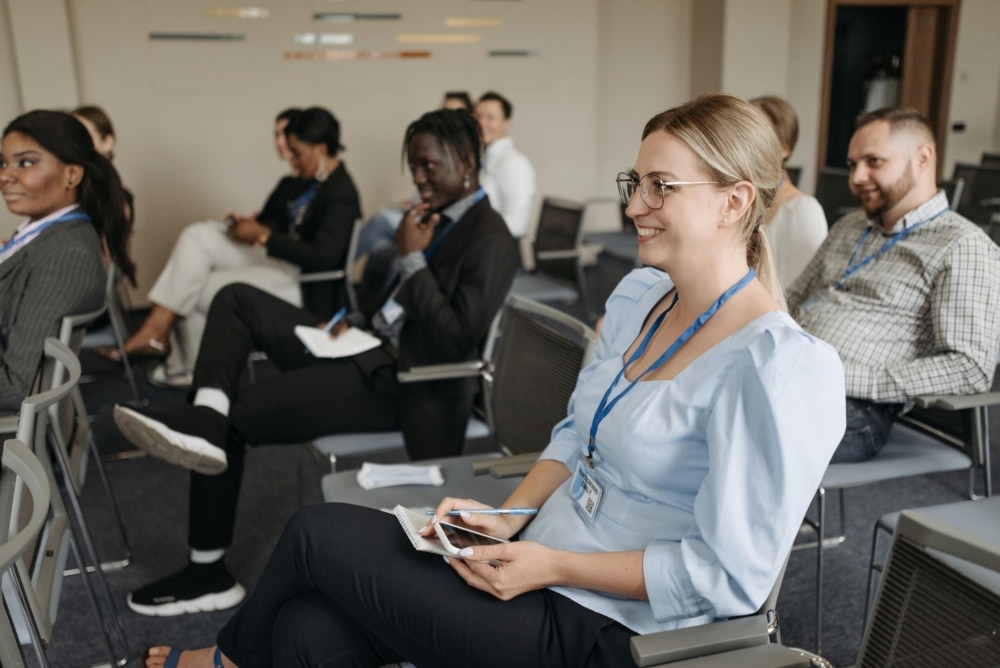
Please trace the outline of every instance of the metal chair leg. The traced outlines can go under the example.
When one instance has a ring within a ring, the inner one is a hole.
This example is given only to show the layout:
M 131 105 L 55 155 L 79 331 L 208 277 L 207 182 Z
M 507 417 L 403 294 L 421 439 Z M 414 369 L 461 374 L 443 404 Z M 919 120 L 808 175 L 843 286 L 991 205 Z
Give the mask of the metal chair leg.
M 826 491 L 821 485 L 817 492 L 818 511 L 817 532 L 817 563 L 816 586 L 816 654 L 822 654 L 823 592 L 823 561 L 826 503 Z

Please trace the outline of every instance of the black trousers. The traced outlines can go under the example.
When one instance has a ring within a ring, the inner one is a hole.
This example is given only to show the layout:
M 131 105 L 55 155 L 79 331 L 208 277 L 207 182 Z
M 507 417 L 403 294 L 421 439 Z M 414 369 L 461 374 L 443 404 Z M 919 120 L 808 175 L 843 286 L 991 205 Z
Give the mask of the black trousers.
M 218 635 L 218 646 L 241 668 L 308 666 L 374 667 L 408 659 L 421 668 L 441 666 L 467 667 L 552 666 L 590 667 L 631 665 L 628 641 L 635 632 L 548 589 L 529 592 L 505 602 L 470 587 L 436 555 L 415 551 L 394 516 L 380 511 L 342 504 L 326 504 L 302 509 L 289 521 L 252 594 Z
M 411 387 L 402 391 L 396 380 L 396 359 L 381 347 L 366 353 L 363 368 L 358 358 L 318 359 L 308 354 L 293 330 L 296 325 L 316 326 L 320 318 L 248 285 L 231 285 L 221 290 L 212 302 L 194 374 L 193 388 L 220 388 L 230 399 L 230 437 L 227 446 L 228 469 L 212 477 L 192 472 L 189 513 L 189 544 L 196 549 L 217 549 L 231 544 L 246 445 L 301 443 L 323 435 L 398 430 L 408 423 L 425 427 L 423 432 L 409 428 L 403 432 L 411 459 L 459 454 L 473 397 L 440 398 Z M 256 349 L 264 351 L 281 372 L 249 385 L 239 385 L 249 354 Z

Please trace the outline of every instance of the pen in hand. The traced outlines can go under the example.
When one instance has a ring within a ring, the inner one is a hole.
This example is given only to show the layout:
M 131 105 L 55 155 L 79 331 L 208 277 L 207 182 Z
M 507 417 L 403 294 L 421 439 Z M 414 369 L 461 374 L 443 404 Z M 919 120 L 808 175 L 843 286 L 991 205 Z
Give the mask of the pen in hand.
M 522 508 L 502 508 L 480 509 L 474 509 L 452 510 L 446 513 L 447 516 L 459 516 L 463 513 L 473 513 L 489 515 L 532 515 L 537 514 L 538 510 L 537 508 L 520 507 Z M 434 510 L 425 511 L 427 515 L 434 515 Z
M 326 333 L 330 333 L 335 325 L 336 326 L 346 315 L 347 311 L 346 307 L 342 307 L 326 324 L 322 330 Z

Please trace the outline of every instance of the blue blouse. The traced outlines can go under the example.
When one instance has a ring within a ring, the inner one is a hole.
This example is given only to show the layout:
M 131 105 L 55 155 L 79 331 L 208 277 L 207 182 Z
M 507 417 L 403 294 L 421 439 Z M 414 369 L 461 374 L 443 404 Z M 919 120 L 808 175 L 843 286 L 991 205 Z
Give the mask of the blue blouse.
M 776 311 L 762 315 L 703 354 L 672 379 L 642 381 L 617 404 L 598 428 L 593 472 L 604 487 L 603 499 L 593 523 L 579 511 L 568 490 L 573 477 L 554 492 L 520 536 L 554 548 L 582 552 L 644 550 L 643 565 L 648 602 L 587 590 L 557 586 L 552 589 L 642 634 L 756 612 L 770 591 L 828 463 L 845 430 L 844 372 L 838 355 L 829 345 L 803 332 L 787 314 Z M 674 285 L 663 271 L 647 268 L 630 272 L 609 298 L 595 358 L 581 373 L 565 419 L 557 425 L 542 458 L 562 461 L 572 473 L 586 452 L 592 418 L 603 395 L 623 365 L 623 355 L 637 337 L 649 312 Z

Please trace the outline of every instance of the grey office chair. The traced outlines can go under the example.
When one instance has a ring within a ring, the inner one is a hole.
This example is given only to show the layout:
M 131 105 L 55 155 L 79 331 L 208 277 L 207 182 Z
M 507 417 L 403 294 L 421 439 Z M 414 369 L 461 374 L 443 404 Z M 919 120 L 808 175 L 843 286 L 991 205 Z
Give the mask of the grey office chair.
M 889 441 L 873 459 L 857 463 L 837 463 L 829 465 L 817 493 L 817 516 L 810 522 L 816 530 L 816 541 L 807 545 L 817 549 L 816 596 L 816 618 L 817 652 L 822 652 L 824 552 L 827 547 L 844 541 L 844 489 L 901 478 L 943 472 L 969 470 L 969 496 L 976 499 L 976 473 L 982 476 L 982 495 L 991 496 L 989 437 L 987 408 L 1000 402 L 1000 392 L 960 396 L 924 396 L 915 398 L 917 409 L 901 417 L 893 427 Z M 826 514 L 827 492 L 837 490 L 839 497 L 841 532 L 839 536 L 827 538 Z
M 50 488 L 48 479 L 40 462 L 24 443 L 11 438 L 3 443 L 2 466 L 0 473 L 0 574 L 7 577 L 16 600 L 23 610 L 28 608 L 28 594 L 13 568 L 19 567 L 24 570 L 23 557 L 31 548 L 47 517 L 50 504 Z M 0 613 L 0 665 L 10 668 L 26 666 L 21 644 L 9 612 L 10 608 L 5 596 L 4 605 Z M 30 615 L 26 617 L 29 640 L 34 648 L 39 665 L 50 666 L 35 619 Z M 21 518 L 13 516 L 15 493 L 17 486 L 27 489 L 31 512 L 26 522 L 22 523 Z M 11 525 L 17 527 L 12 532 Z
M 509 461 L 525 460 L 530 464 L 548 443 L 553 426 L 566 416 L 567 405 L 580 371 L 591 360 L 597 337 L 587 325 L 553 308 L 512 294 L 503 310 L 498 332 L 493 335 L 484 360 L 478 363 L 429 367 L 416 373 L 435 378 L 439 373 L 476 374 L 484 379 L 488 421 L 499 447 L 495 457 L 481 462 L 483 455 L 443 458 L 420 463 L 441 465 L 446 483 L 443 487 L 406 486 L 365 491 L 357 484 L 355 472 L 336 473 L 323 477 L 323 491 L 326 501 L 344 501 L 372 507 L 391 507 L 397 502 L 412 506 L 434 506 L 444 495 L 473 497 L 487 503 L 499 504 L 519 481 L 511 479 L 498 480 L 499 473 Z M 496 467 L 494 479 L 474 476 L 488 473 L 491 465 Z
M 70 482 L 66 492 L 75 496 L 77 506 L 86 477 L 89 462 L 93 462 L 94 468 L 101 482 L 114 518 L 123 550 L 122 557 L 101 564 L 105 571 L 118 570 L 128 565 L 131 559 L 131 549 L 120 512 L 107 476 L 101 455 L 97 448 L 86 407 L 78 382 L 71 390 L 69 395 L 54 407 L 50 427 L 52 431 L 52 447 L 60 450 L 61 455 L 69 462 Z M 104 308 L 92 312 L 67 316 L 61 322 L 59 340 L 74 353 L 78 354 L 86 338 L 86 331 L 90 324 L 104 312 Z M 55 387 L 62 382 L 65 370 L 57 360 L 51 367 L 51 377 L 44 378 L 45 387 Z
M 1000 588 L 1000 499 L 966 501 L 943 513 L 940 508 L 904 510 L 900 515 L 885 574 L 864 637 L 856 666 L 898 667 L 927 666 L 972 667 L 1000 665 Z M 697 660 L 668 664 L 676 668 L 720 668 L 732 666 L 750 666 L 755 668 L 806 667 L 829 668 L 830 664 L 815 654 L 774 644 L 756 646 L 745 650 L 727 651 L 722 643 L 729 641 L 726 634 L 720 633 L 703 641 Z M 960 524 L 950 521 L 959 514 L 967 516 Z
M 299 275 L 300 288 L 302 292 L 303 306 L 322 318 L 330 318 L 333 314 L 332 305 L 343 303 L 349 311 L 357 311 L 358 305 L 353 276 L 358 259 L 357 248 L 361 229 L 364 225 L 363 219 L 356 219 L 353 224 L 344 268 L 336 270 L 304 272 Z M 247 371 L 250 383 L 256 380 L 255 363 L 267 360 L 267 355 L 261 351 L 253 351 L 248 358 Z
M 580 303 L 587 318 L 593 320 L 585 274 L 582 262 L 583 220 L 585 204 L 549 197 L 543 200 L 533 244 L 534 268 L 531 273 L 522 273 L 515 278 L 512 292 L 536 301 L 549 303 L 554 302 L 567 304 Z
M 858 208 L 858 203 L 851 192 L 849 185 L 849 170 L 845 168 L 829 167 L 823 167 L 820 171 L 816 182 L 815 196 L 822 207 L 829 227 L 833 225 L 842 216 Z
M 993 236 L 996 216 L 1000 210 L 1000 167 L 992 167 L 962 163 L 956 163 L 953 173 L 953 179 L 963 179 L 964 187 L 955 210 L 970 220 L 982 226 Z
M 113 665 L 125 660 L 116 655 L 111 637 L 113 633 L 122 651 L 127 654 L 128 646 L 122 624 L 114 605 L 114 599 L 103 573 L 91 533 L 76 496 L 67 492 L 68 509 L 61 495 L 51 494 L 49 515 L 29 572 L 20 572 L 30 603 L 30 612 L 21 612 L 32 615 L 43 640 L 49 641 L 58 606 L 66 558 L 71 550 L 83 576 L 81 580 L 95 611 L 105 645 Z M 53 379 L 53 388 L 28 396 L 22 403 L 17 431 L 17 440 L 30 445 L 41 463 L 51 489 L 69 490 L 73 483 L 72 463 L 55 443 L 53 423 L 59 419 L 58 408 L 60 403 L 70 396 L 80 377 L 79 361 L 68 347 L 56 339 L 47 337 L 44 346 L 44 358 L 39 379 Z M 107 612 L 101 607 L 92 579 L 98 584 Z M 18 513 L 19 501 L 15 493 L 15 517 Z M 80 542 L 84 548 L 86 561 L 80 549 Z M 45 387 L 44 381 L 40 380 L 38 385 Z
M 300 274 L 299 279 L 303 296 L 303 305 L 318 315 L 328 318 L 333 315 L 334 310 L 333 305 L 346 302 L 350 311 L 357 310 L 357 300 L 352 279 L 352 274 L 356 261 L 358 241 L 364 223 L 363 219 L 357 219 L 353 224 L 347 251 L 344 268 L 337 270 L 306 272 Z M 342 287 L 338 294 L 337 287 Z

